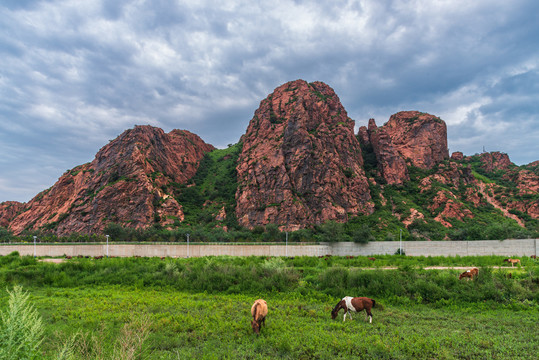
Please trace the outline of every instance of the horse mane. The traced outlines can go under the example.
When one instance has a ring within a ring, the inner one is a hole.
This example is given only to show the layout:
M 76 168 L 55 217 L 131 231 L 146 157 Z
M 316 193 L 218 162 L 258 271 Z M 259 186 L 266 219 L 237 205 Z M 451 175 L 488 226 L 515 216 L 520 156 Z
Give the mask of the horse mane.
M 332 311 L 332 314 L 337 312 L 339 309 L 343 307 L 342 304 L 344 300 L 340 300 L 337 304 Z

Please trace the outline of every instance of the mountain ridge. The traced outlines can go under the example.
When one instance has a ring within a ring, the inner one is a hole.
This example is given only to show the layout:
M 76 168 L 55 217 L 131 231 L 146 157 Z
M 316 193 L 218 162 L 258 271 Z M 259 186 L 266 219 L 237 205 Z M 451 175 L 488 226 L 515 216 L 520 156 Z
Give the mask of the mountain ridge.
M 424 239 L 445 238 L 477 238 L 481 224 L 505 226 L 507 234 L 536 234 L 539 230 L 539 161 L 520 167 L 513 164 L 507 154 L 496 152 L 465 156 L 457 151 L 448 156 L 446 123 L 437 116 L 417 111 L 402 111 L 392 115 L 384 125 L 378 126 L 373 118 L 354 135 L 354 125 L 333 89 L 325 83 L 296 80 L 279 86 L 261 102 L 239 143 L 220 151 L 185 129 L 168 132 L 148 125 L 128 129 L 98 151 L 93 161 L 76 167 L 64 173 L 52 187 L 40 193 L 27 203 L 7 202 L 0 203 L 0 226 L 15 234 L 45 233 L 61 236 L 77 233 L 102 233 L 110 224 L 138 230 L 154 228 L 171 230 L 197 226 L 225 231 L 248 229 L 255 233 L 286 231 L 295 232 L 312 229 L 315 235 L 336 231 L 346 239 L 383 239 L 403 227 L 410 238 Z

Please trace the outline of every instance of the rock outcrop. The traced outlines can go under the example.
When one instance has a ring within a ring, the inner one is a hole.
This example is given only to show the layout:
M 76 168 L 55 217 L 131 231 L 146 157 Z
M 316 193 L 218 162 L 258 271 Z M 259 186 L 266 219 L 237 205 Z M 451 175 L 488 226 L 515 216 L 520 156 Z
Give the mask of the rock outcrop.
M 449 154 L 447 144 L 447 128 L 445 122 L 436 116 L 416 111 L 402 111 L 391 116 L 389 120 L 383 127 L 388 134 L 396 151 L 408 162 L 417 167 L 425 169 L 430 169 L 437 164 L 448 158 Z
M 183 184 L 195 174 L 199 163 L 205 153 L 212 150 L 213 146 L 204 143 L 198 136 L 187 131 L 175 130 L 167 134 L 161 129 L 149 126 L 137 126 L 133 129 L 127 130 L 100 150 L 92 162 L 77 167 L 63 174 L 51 188 L 40 193 L 24 206 L 26 210 L 19 214 L 10 221 L 9 228 L 16 234 L 26 230 L 40 229 L 62 235 L 74 232 L 87 233 L 101 232 L 108 222 L 119 223 L 127 227 L 146 228 L 156 223 L 165 226 L 176 220 L 182 221 L 183 217 L 182 207 L 169 193 L 169 187 L 174 183 Z
M 301 79 L 280 86 L 261 103 L 249 124 L 246 134 L 242 137 L 243 149 L 238 162 L 238 182 L 236 215 L 240 224 L 249 228 L 270 223 L 279 224 L 282 229 L 291 230 L 302 228 L 309 224 L 323 223 L 328 220 L 346 221 L 349 215 L 370 214 L 373 210 L 368 183 L 363 169 L 360 145 L 354 134 L 354 121 L 349 118 L 338 97 L 328 85 L 320 82 L 308 83 Z
M 10 222 L 20 213 L 24 210 L 26 204 L 15 201 L 8 201 L 0 203 L 0 227 L 5 227 L 5 228 L 9 227 Z
M 506 170 L 510 168 L 510 167 L 515 165 L 510 161 L 508 154 L 503 153 L 499 152 L 491 152 L 487 153 L 483 153 L 479 156 L 482 163 L 482 168 L 487 172 L 492 172 L 498 170 Z
M 74 233 L 99 233 L 110 223 L 117 223 L 125 227 L 143 229 L 154 225 L 169 228 L 196 225 L 200 222 L 225 231 L 235 229 L 237 224 L 252 229 L 275 223 L 282 230 L 292 231 L 333 220 L 344 223 L 354 216 L 373 214 L 376 205 L 376 232 L 389 231 L 397 220 L 409 229 L 411 234 L 419 238 L 448 238 L 456 232 L 452 227 L 461 222 L 487 227 L 482 212 L 492 205 L 492 223 L 506 217 L 533 231 L 539 216 L 539 161 L 520 167 L 512 163 L 506 153 L 495 152 L 469 156 L 457 151 L 449 159 L 446 124 L 436 116 L 416 111 L 397 112 L 381 127 L 372 119 L 354 137 L 354 125 L 333 89 L 321 82 L 308 83 L 298 79 L 278 87 L 261 102 L 239 144 L 217 160 L 213 154 L 205 159 L 197 174 L 201 160 L 213 147 L 188 131 L 174 130 L 169 133 L 151 126 L 138 126 L 123 133 L 100 150 L 92 162 L 78 166 L 64 173 L 50 189 L 44 190 L 27 203 L 7 202 L 0 203 L 0 225 L 17 234 L 35 230 L 62 236 Z M 431 226 L 434 220 L 448 228 L 440 237 L 439 225 Z
M 457 161 L 462 161 L 464 158 L 464 154 L 462 152 L 458 151 L 457 152 L 453 152 L 451 155 L 451 159 Z
M 358 137 L 363 146 L 371 144 L 377 160 L 378 171 L 388 184 L 401 184 L 409 180 L 407 164 L 426 169 L 430 169 L 449 157 L 447 145 L 447 130 L 445 122 L 435 116 L 417 111 L 404 111 L 392 115 L 387 123 L 378 128 L 374 119 L 370 119 L 368 128 L 360 127 Z
M 374 119 L 369 119 L 368 129 L 367 132 L 370 143 L 376 156 L 378 166 L 378 170 L 381 176 L 385 179 L 388 184 L 401 184 L 409 180 L 409 176 L 406 163 L 400 154 L 394 146 L 391 136 L 384 127 L 377 127 Z M 364 135 L 360 137 L 360 141 L 364 141 L 365 136 Z

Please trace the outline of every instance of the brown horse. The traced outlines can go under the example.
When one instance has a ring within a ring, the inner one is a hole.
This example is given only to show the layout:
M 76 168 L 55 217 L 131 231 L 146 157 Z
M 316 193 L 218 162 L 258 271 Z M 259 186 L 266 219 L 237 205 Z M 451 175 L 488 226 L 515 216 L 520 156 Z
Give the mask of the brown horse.
M 345 321 L 347 313 L 349 315 L 351 320 L 352 320 L 351 312 L 360 312 L 365 310 L 367 315 L 366 319 L 368 318 L 370 323 L 372 323 L 372 315 L 371 310 L 375 305 L 375 300 L 365 297 L 354 297 L 346 296 L 339 302 L 331 312 L 332 319 L 335 319 L 340 309 L 344 309 L 344 313 L 343 322 Z
M 464 278 L 471 279 L 473 280 L 478 274 L 478 268 L 473 268 L 471 269 L 466 271 L 461 274 L 460 273 L 459 280 Z
M 506 262 L 511 263 L 511 264 L 513 268 L 514 264 L 521 264 L 520 259 L 514 259 L 508 258 L 510 259 L 505 259 L 502 261 Z
M 263 323 L 265 326 L 265 318 L 268 312 L 267 304 L 265 300 L 261 299 L 257 299 L 253 304 L 251 309 L 251 313 L 253 317 L 251 324 L 253 331 L 258 335 L 260 332 L 260 330 Z

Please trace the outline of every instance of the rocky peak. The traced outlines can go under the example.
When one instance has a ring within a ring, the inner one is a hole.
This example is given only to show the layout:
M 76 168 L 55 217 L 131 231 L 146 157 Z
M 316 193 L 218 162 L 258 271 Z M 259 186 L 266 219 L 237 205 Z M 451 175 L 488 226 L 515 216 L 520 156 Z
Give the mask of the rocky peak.
M 115 222 L 127 226 L 138 228 L 145 228 L 155 223 L 166 226 L 170 222 L 183 219 L 183 213 L 180 206 L 173 197 L 168 194 L 171 183 L 184 183 L 195 174 L 201 159 L 205 153 L 212 150 L 213 146 L 206 144 L 197 136 L 187 131 L 175 130 L 167 134 L 161 129 L 150 126 L 137 126 L 133 129 L 127 130 L 100 150 L 92 162 L 78 166 L 64 173 L 51 188 L 40 193 L 26 205 L 26 210 L 14 218 L 10 223 L 10 229 L 17 234 L 25 230 L 39 229 L 46 230 L 62 235 L 74 232 L 88 233 L 102 231 L 108 222 Z
M 350 119 L 332 88 L 321 82 L 308 83 L 302 80 L 296 80 L 277 87 L 260 105 L 249 124 L 246 134 L 242 137 L 243 148 L 238 165 L 238 184 L 236 213 L 240 224 L 249 228 L 270 223 L 280 224 L 283 229 L 298 229 L 310 224 L 319 223 L 329 220 L 346 221 L 349 214 L 371 213 L 373 209 L 367 182 L 362 166 L 361 146 L 354 135 L 354 121 Z
M 379 171 L 381 176 L 385 179 L 388 184 L 401 184 L 409 180 L 409 176 L 406 163 L 394 145 L 390 135 L 384 127 L 378 128 L 374 119 L 370 119 L 368 127 L 369 141 L 376 156 Z
M 508 155 L 504 153 L 498 152 L 491 152 L 487 153 L 483 153 L 479 156 L 482 163 L 482 168 L 487 172 L 492 172 L 498 170 L 506 170 L 510 168 L 513 164 L 510 160 Z
M 369 119 L 368 127 L 359 127 L 358 138 L 363 145 L 371 145 L 376 156 L 379 172 L 388 184 L 401 184 L 409 180 L 407 163 L 422 168 L 429 169 L 449 157 L 447 146 L 447 132 L 445 122 L 432 115 L 415 111 L 404 111 L 392 115 L 387 123 L 378 128 L 374 119 Z
M 445 122 L 436 116 L 416 111 L 402 111 L 391 116 L 389 120 L 383 127 L 391 139 L 394 147 L 402 157 L 413 165 L 420 168 L 429 169 L 446 159 L 449 158 L 447 143 L 447 128 Z

